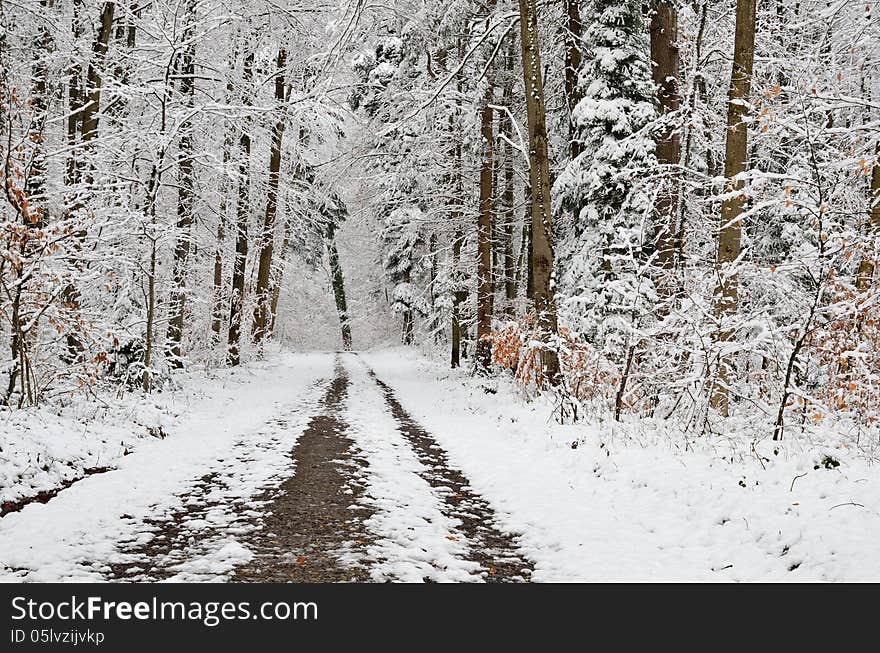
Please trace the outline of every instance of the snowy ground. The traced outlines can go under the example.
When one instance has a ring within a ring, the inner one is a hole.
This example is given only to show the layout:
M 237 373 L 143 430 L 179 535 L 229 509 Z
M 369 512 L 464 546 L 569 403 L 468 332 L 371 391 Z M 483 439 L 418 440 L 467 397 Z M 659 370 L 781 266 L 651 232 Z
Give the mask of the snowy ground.
M 468 481 L 468 488 L 493 508 L 496 525 L 521 551 L 534 581 L 726 581 L 880 580 L 880 471 L 853 452 L 790 446 L 763 463 L 749 453 L 750 443 L 695 441 L 686 450 L 677 436 L 644 424 L 635 438 L 632 425 L 588 424 L 561 426 L 552 421 L 546 403 L 524 403 L 504 380 L 482 381 L 400 349 L 341 355 L 349 386 L 340 414 L 365 466 L 359 477 L 373 515 L 363 524 L 371 536 L 365 552 L 373 580 L 420 581 L 479 581 L 492 572 L 476 563 L 481 545 L 450 506 L 448 492 L 391 410 L 382 389 L 368 373 L 371 368 Z M 254 498 L 297 470 L 289 454 L 309 422 L 334 371 L 334 353 L 281 354 L 242 370 L 211 375 L 191 373 L 178 392 L 154 396 L 146 405 L 129 398 L 126 410 L 102 414 L 88 422 L 63 414 L 54 421 L 42 414 L 21 413 L 3 435 L 0 486 L 3 497 L 17 497 L 99 464 L 118 468 L 80 480 L 44 504 L 34 504 L 0 519 L 0 581 L 101 580 L 112 576 L 113 565 L 139 565 L 131 546 L 151 541 L 163 519 L 183 513 L 184 544 L 165 554 L 171 580 L 221 580 L 253 556 L 241 534 L 257 527 L 266 506 Z M 67 462 L 42 474 L 27 472 L 21 461 L 38 450 Z M 146 437 L 131 425 L 155 424 L 159 419 L 168 438 Z M 842 462 L 836 469 L 813 468 L 827 452 Z M 122 458 L 117 439 L 134 452 Z
M 311 411 L 309 405 L 319 393 L 314 381 L 332 374 L 332 356 L 306 354 L 287 356 L 205 382 L 202 400 L 190 402 L 185 395 L 174 424 L 168 426 L 168 438 L 142 441 L 134 453 L 118 460 L 118 469 L 80 480 L 46 504 L 31 504 L 0 519 L 0 580 L 52 581 L 57 580 L 100 580 L 110 562 L 118 561 L 117 545 L 150 535 L 143 520 L 160 518 L 180 505 L 180 496 L 206 474 L 235 475 L 238 482 L 231 490 L 243 496 L 255 493 L 260 485 L 283 471 L 290 464 L 286 454 Z M 278 429 L 267 428 L 271 419 L 293 412 L 303 421 L 285 429 L 286 439 L 275 447 L 261 447 Z M 210 552 L 200 552 L 200 558 L 215 559 L 214 568 L 226 569 L 228 563 Z M 234 545 L 225 552 L 241 558 L 241 552 Z M 235 455 L 242 443 L 251 456 Z M 180 569 L 183 573 L 200 565 L 196 562 Z M 220 550 L 230 542 L 217 542 Z
M 552 422 L 547 405 L 517 402 L 506 383 L 489 383 L 496 394 L 487 393 L 482 382 L 392 350 L 365 354 L 364 358 L 395 391 L 405 407 L 432 432 L 473 482 L 475 489 L 492 501 L 508 529 L 521 533 L 524 552 L 536 562 L 535 581 L 714 581 L 725 580 L 752 581 L 879 580 L 880 571 L 880 468 L 843 450 L 832 451 L 842 464 L 837 469 L 813 468 L 828 451 L 818 449 L 780 455 L 762 466 L 742 442 L 742 456 L 731 455 L 736 443 L 695 442 L 685 451 L 683 441 L 643 432 L 638 439 L 615 431 L 611 425 L 560 426 Z

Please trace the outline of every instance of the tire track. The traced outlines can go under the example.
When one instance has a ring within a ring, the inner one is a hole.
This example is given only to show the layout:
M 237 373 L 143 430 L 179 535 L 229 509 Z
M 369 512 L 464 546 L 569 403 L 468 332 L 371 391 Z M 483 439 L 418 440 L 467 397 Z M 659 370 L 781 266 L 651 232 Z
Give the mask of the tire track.
M 391 388 L 377 377 L 373 370 L 363 362 L 369 375 L 378 385 L 401 432 L 426 470 L 421 476 L 430 484 L 442 501 L 440 509 L 443 514 L 459 524 L 458 529 L 468 541 L 470 554 L 467 559 L 479 565 L 483 579 L 487 582 L 528 582 L 535 567 L 519 550 L 514 536 L 501 530 L 494 511 L 486 499 L 473 491 L 466 476 L 450 464 L 447 454 L 432 436 L 404 409 Z
M 373 510 L 359 501 L 364 488 L 358 473 L 368 463 L 358 456 L 353 442 L 347 434 L 349 426 L 340 416 L 350 383 L 345 370 L 337 358 L 336 374 L 321 404 L 322 409 L 310 422 L 291 454 L 295 462 L 295 471 L 270 498 L 269 513 L 263 520 L 263 529 L 246 538 L 245 544 L 256 554 L 253 560 L 237 568 L 231 580 L 235 582 L 368 582 L 370 575 L 364 563 L 369 540 L 362 523 L 371 516 Z

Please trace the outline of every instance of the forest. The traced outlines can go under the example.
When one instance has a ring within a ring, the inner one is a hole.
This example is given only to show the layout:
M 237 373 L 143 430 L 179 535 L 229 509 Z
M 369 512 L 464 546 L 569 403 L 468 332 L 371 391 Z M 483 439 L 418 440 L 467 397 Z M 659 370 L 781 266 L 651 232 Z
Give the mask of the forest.
M 880 6 L 873 0 L 349 0 L 0 0 L 0 504 L 0 570 L 50 581 L 71 573 L 65 562 L 107 557 L 101 546 L 31 559 L 1 540 L 39 532 L 49 510 L 79 479 L 120 478 L 127 464 L 141 476 L 201 450 L 201 472 L 224 460 L 200 440 L 229 425 L 228 453 L 246 429 L 301 422 L 296 438 L 259 446 L 267 478 L 246 480 L 223 510 L 228 523 L 237 524 L 234 506 L 276 486 L 328 506 L 351 481 L 353 501 L 370 507 L 361 523 L 384 548 L 364 573 L 373 579 L 421 580 L 442 569 L 454 581 L 474 575 L 522 580 L 523 574 L 490 559 L 488 542 L 468 531 L 468 516 L 436 504 L 450 534 L 427 570 L 392 564 L 407 549 L 392 537 L 425 499 L 399 475 L 435 476 L 467 499 L 482 520 L 504 524 L 496 549 L 516 549 L 535 580 L 716 577 L 727 561 L 685 553 L 665 570 L 649 565 L 589 572 L 571 548 L 588 536 L 565 520 L 559 561 L 541 558 L 550 534 L 530 532 L 545 502 L 580 503 L 588 481 L 614 484 L 611 505 L 643 483 L 702 501 L 758 511 L 767 534 L 788 517 L 780 505 L 801 505 L 797 524 L 822 521 L 820 535 L 773 541 L 775 567 L 738 559 L 725 574 L 739 580 L 785 579 L 798 571 L 824 579 L 880 578 L 880 557 L 858 548 L 880 530 L 880 477 L 872 465 L 880 450 Z M 311 455 L 370 460 L 355 481 L 290 475 L 290 447 L 295 462 Z M 212 530 L 222 556 L 210 573 L 266 581 L 248 546 Z M 177 498 L 164 507 L 166 517 L 193 495 L 210 513 L 212 489 L 191 466 L 156 492 Z M 156 551 L 124 550 L 112 577 L 139 580 L 170 577 L 181 561 L 168 551 L 160 573 L 137 577 L 130 559 L 157 559 Z M 311 441 L 312 415 L 338 421 L 353 433 L 332 446 Z M 416 457 L 395 467 L 378 433 L 384 423 Z M 106 509 L 138 521 L 147 514 L 148 496 Z M 541 481 L 573 478 L 574 495 L 541 495 Z M 342 579 L 350 568 L 305 572 L 304 580 Z M 293 499 L 265 519 L 301 519 Z M 527 476 L 497 478 L 493 469 L 512 465 Z M 814 491 L 815 514 L 794 495 Z M 342 528 L 340 547 L 364 539 Z M 798 562 L 788 552 L 798 542 L 810 549 Z M 276 408 L 302 397 L 308 408 Z M 431 458 L 434 438 L 449 454 Z M 724 513 L 707 521 L 742 521 Z

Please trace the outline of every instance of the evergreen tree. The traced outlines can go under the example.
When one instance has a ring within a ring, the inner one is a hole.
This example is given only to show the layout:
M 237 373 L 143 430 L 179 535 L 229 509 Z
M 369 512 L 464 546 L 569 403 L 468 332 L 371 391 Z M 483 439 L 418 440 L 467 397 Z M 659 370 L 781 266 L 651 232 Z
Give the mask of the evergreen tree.
M 655 165 L 654 144 L 649 129 L 656 116 L 647 34 L 642 16 L 642 3 L 635 0 L 594 0 L 592 8 L 592 21 L 585 35 L 585 63 L 580 75 L 581 97 L 572 115 L 578 139 L 583 144 L 582 153 L 569 163 L 555 184 L 560 225 L 557 231 L 560 283 L 564 294 L 569 298 L 562 312 L 577 332 L 597 345 L 612 350 L 624 340 L 631 314 L 653 300 L 653 286 L 645 272 L 646 255 L 649 251 L 651 199 L 643 183 L 643 175 Z

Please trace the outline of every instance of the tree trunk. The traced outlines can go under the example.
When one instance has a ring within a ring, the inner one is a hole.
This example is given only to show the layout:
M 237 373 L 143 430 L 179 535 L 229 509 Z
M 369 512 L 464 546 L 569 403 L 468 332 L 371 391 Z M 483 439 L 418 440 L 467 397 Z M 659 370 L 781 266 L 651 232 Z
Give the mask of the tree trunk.
M 250 125 L 248 120 L 244 120 L 239 139 L 239 186 L 237 210 L 236 241 L 236 249 L 232 279 L 232 287 L 230 303 L 230 320 L 228 336 L 228 346 L 227 361 L 230 366 L 240 365 L 240 346 L 241 324 L 244 296 L 245 269 L 249 246 L 248 231 L 250 212 L 249 165 L 251 145 L 251 140 L 249 131 Z M 253 74 L 254 54 L 250 52 L 244 56 L 243 75 L 243 104 L 249 105 L 250 87 Z
M 227 179 L 227 169 L 229 162 L 232 145 L 231 140 L 227 135 L 224 140 L 223 153 L 223 179 L 221 185 L 221 191 L 214 258 L 213 275 L 213 281 L 212 332 L 212 341 L 215 345 L 219 343 L 223 320 L 223 290 L 222 285 L 223 255 L 226 233 L 226 224 L 228 203 L 227 196 L 229 185 Z
M 414 325 L 414 318 L 412 310 L 407 310 L 403 312 L 402 341 L 404 345 L 412 345 L 414 341 L 414 333 L 413 329 Z
M 569 157 L 572 161 L 582 152 L 582 144 L 577 137 L 577 131 L 572 117 L 574 110 L 581 98 L 580 87 L 578 83 L 578 77 L 582 58 L 581 49 L 581 42 L 583 26 L 580 15 L 580 0 L 565 0 L 567 19 L 567 26 L 565 38 L 565 92 L 569 113 L 569 126 L 568 130 L 569 148 Z
M 330 232 L 327 241 L 327 245 L 330 265 L 331 279 L 336 307 L 339 317 L 343 348 L 346 351 L 350 351 L 352 347 L 352 335 L 348 315 L 343 273 L 340 263 L 335 237 L 335 229 Z
M 557 385 L 561 382 L 559 361 L 553 340 L 557 334 L 557 320 L 553 284 L 554 254 L 552 239 L 552 222 L 545 108 L 537 18 L 537 0 L 519 0 L 523 72 L 528 121 L 531 194 L 531 234 L 535 307 L 537 315 L 537 336 L 544 345 L 541 356 L 543 378 L 552 385 Z
M 451 313 L 451 368 L 459 368 L 461 357 L 461 339 L 462 333 L 460 319 L 460 304 L 466 300 L 467 291 L 460 287 L 461 277 L 461 255 L 463 240 L 463 235 L 459 226 L 462 215 L 461 207 L 464 197 L 462 174 L 462 144 L 461 139 L 457 137 L 455 119 L 461 115 L 461 98 L 463 94 L 463 78 L 460 70 L 456 75 L 456 82 L 455 111 L 450 117 L 450 136 L 453 142 L 452 151 L 452 164 L 453 186 L 455 195 L 451 215 L 451 221 L 455 228 L 452 246 L 452 281 L 453 305 Z M 463 41 L 459 37 L 457 45 L 459 58 L 464 58 L 464 50 Z
M 102 83 L 100 69 L 103 63 L 111 36 L 115 6 L 115 2 L 106 2 L 103 7 L 92 48 L 92 56 L 89 63 L 85 89 L 79 88 L 80 67 L 76 65 L 71 68 L 70 95 L 69 101 L 73 110 L 68 118 L 68 136 L 69 144 L 73 145 L 76 138 L 76 126 L 80 127 L 80 140 L 87 150 L 92 150 L 92 141 L 97 137 Z M 65 289 L 63 295 L 63 303 L 73 310 L 78 310 L 80 302 L 80 295 L 74 284 L 70 282 Z M 71 184 L 78 184 L 81 178 L 81 172 L 76 154 L 72 152 L 68 161 L 67 175 Z M 75 359 L 85 348 L 76 333 L 67 333 L 67 346 L 70 359 Z M 74 2 L 74 36 L 78 35 L 81 29 L 78 12 L 83 8 L 81 2 Z M 81 199 L 74 194 L 70 208 L 76 214 L 82 207 Z M 86 186 L 90 191 L 93 180 L 89 166 L 87 165 Z M 85 232 L 79 231 L 74 235 L 81 241 L 85 236 Z M 78 193 L 80 189 L 74 188 L 74 193 Z
M 503 202 L 505 219 L 504 224 L 504 267 L 505 297 L 506 301 L 505 308 L 506 315 L 511 319 L 514 315 L 515 303 L 517 294 L 516 277 L 516 260 L 514 254 L 514 225 L 515 221 L 514 192 L 514 167 L 513 163 L 514 149 L 508 144 L 505 153 L 504 181 Z
M 182 338 L 184 322 L 186 294 L 185 289 L 193 221 L 194 199 L 194 164 L 193 123 L 192 110 L 194 106 L 195 45 L 190 41 L 182 55 L 179 90 L 185 100 L 187 116 L 181 125 L 178 152 L 178 176 L 177 237 L 173 254 L 172 287 L 170 301 L 170 312 L 166 338 L 166 356 L 171 366 L 177 368 L 182 367 Z M 187 19 L 190 23 L 184 31 L 184 41 L 191 40 L 196 8 L 194 0 L 190 0 Z
M 88 68 L 85 104 L 82 109 L 81 124 L 82 143 L 88 143 L 97 137 L 101 96 L 102 81 L 100 68 L 107 52 L 110 38 L 112 34 L 112 28 L 115 10 L 116 2 L 106 2 L 102 10 L 92 51 L 93 55 Z
M 273 279 L 272 296 L 270 308 L 270 315 L 269 336 L 273 335 L 275 331 L 277 315 L 277 311 L 280 295 L 280 291 L 283 279 L 286 257 L 290 244 L 291 221 L 289 216 L 285 222 L 282 242 L 280 263 Z
M 260 247 L 256 291 L 256 304 L 252 332 L 255 345 L 260 345 L 268 330 L 270 302 L 269 289 L 271 269 L 274 246 L 278 190 L 286 112 L 283 106 L 285 95 L 285 80 L 284 71 L 287 55 L 285 49 L 279 49 L 276 63 L 277 71 L 275 79 L 275 98 L 278 106 L 279 115 L 273 128 L 270 157 L 266 208 L 260 240 Z
M 223 324 L 224 298 L 222 278 L 223 268 L 223 253 L 226 235 L 226 224 L 228 208 L 228 193 L 230 189 L 228 170 L 233 145 L 230 126 L 227 122 L 225 130 L 222 157 L 222 177 L 220 185 L 220 200 L 214 259 L 213 274 L 212 337 L 213 344 L 219 344 Z M 226 88 L 226 102 L 232 102 L 233 94 L 232 70 L 234 70 L 237 57 L 234 48 L 229 63 L 229 70 Z
M 73 188 L 78 182 L 79 166 L 75 148 L 80 127 L 80 120 L 82 101 L 81 97 L 80 80 L 82 72 L 80 63 L 74 57 L 67 71 L 68 77 L 67 138 L 69 152 L 67 160 L 65 183 L 68 188 Z M 81 18 L 82 0 L 74 0 L 72 4 L 72 33 L 73 41 L 76 42 L 82 34 L 82 22 Z
M 871 185 L 869 192 L 869 208 L 870 216 L 867 228 L 869 239 L 868 246 L 863 254 L 858 271 L 857 282 L 857 289 L 862 292 L 870 288 L 874 277 L 876 266 L 876 239 L 880 238 L 880 141 L 878 141 L 876 148 L 877 159 L 872 169 Z
M 678 170 L 681 155 L 680 131 L 668 115 L 679 111 L 680 99 L 678 87 L 679 57 L 677 42 L 677 14 L 674 0 L 655 0 L 650 26 L 651 58 L 653 62 L 653 80 L 657 87 L 656 99 L 665 117 L 662 129 L 656 135 L 656 154 L 659 163 L 670 168 L 663 178 L 655 203 L 656 240 L 659 267 L 666 272 L 667 278 L 661 281 L 660 290 L 666 295 L 674 288 L 668 273 L 674 268 L 675 239 L 680 180 Z
M 715 291 L 714 313 L 720 324 L 716 337 L 719 343 L 729 341 L 733 331 L 723 323 L 736 313 L 738 301 L 738 279 L 735 269 L 730 269 L 740 255 L 742 228 L 740 217 L 745 207 L 745 195 L 741 192 L 744 186 L 743 179 L 734 179 L 746 170 L 748 151 L 748 129 L 743 119 L 747 111 L 753 70 L 756 20 L 756 0 L 737 0 L 734 56 L 729 95 L 725 157 L 725 174 L 728 196 L 722 203 L 721 226 L 718 239 L 717 260 L 719 283 Z M 711 404 L 725 416 L 729 413 L 727 357 L 719 359 L 718 380 L 712 393 Z
M 508 318 L 513 318 L 516 298 L 516 260 L 514 254 L 515 194 L 515 174 L 514 166 L 515 150 L 511 143 L 515 141 L 515 130 L 510 115 L 505 114 L 501 118 L 501 123 L 505 137 L 503 175 L 503 188 L 501 198 L 499 216 L 503 233 L 502 272 L 501 277 L 504 281 L 505 305 L 505 313 Z M 512 113 L 515 57 L 515 38 L 510 38 L 509 48 L 505 60 L 505 75 L 502 98 L 503 105 Z
M 487 76 L 487 87 L 484 98 L 481 119 L 482 158 L 480 171 L 479 210 L 477 233 L 478 262 L 477 267 L 477 328 L 476 361 L 479 370 L 487 371 L 491 363 L 491 344 L 489 340 L 492 325 L 493 299 L 492 274 L 492 255 L 493 197 L 494 140 L 493 120 L 494 111 L 491 107 L 494 101 L 494 81 L 491 69 Z

